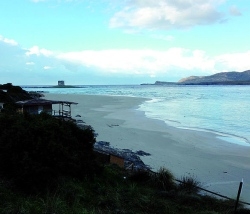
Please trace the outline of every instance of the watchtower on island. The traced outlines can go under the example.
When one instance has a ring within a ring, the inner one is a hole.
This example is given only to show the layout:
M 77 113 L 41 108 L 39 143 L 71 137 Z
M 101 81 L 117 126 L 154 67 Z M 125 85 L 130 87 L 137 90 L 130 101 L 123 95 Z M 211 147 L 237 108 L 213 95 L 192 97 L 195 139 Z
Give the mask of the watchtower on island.
M 63 80 L 59 80 L 58 82 L 58 86 L 64 86 L 65 84 Z

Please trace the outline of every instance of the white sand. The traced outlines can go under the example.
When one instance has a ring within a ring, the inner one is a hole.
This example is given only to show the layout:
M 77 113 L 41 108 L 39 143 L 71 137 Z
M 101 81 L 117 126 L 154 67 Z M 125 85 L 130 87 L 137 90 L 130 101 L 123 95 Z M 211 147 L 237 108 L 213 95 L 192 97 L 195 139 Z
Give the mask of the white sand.
M 76 106 L 72 105 L 72 117 L 76 119 L 80 119 L 92 126 L 94 130 L 98 133 L 97 141 L 105 141 L 110 142 L 112 146 L 125 149 L 132 149 L 133 151 L 142 150 L 152 155 L 140 158 L 156 172 L 160 167 L 164 167 L 172 171 L 176 178 L 180 178 L 187 175 L 195 177 L 202 182 L 204 188 L 214 191 L 232 198 L 236 198 L 240 181 L 244 178 L 244 182 L 241 200 L 250 203 L 250 147 L 235 144 L 223 140 L 213 133 L 175 128 L 166 125 L 163 121 L 146 118 L 143 112 L 136 110 L 145 99 L 140 98 L 128 97 L 89 95 L 79 95 L 45 94 L 46 99 L 70 101 L 77 102 Z M 79 114 L 81 117 L 74 117 Z

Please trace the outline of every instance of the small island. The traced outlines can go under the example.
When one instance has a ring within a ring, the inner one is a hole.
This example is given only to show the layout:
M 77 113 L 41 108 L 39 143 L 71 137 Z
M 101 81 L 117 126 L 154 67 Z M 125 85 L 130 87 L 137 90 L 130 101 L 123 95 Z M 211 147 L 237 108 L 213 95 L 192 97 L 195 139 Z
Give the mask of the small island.
M 51 87 L 56 88 L 79 88 L 77 86 L 67 85 L 66 86 L 64 80 L 59 80 L 58 83 L 58 85 L 54 86 Z

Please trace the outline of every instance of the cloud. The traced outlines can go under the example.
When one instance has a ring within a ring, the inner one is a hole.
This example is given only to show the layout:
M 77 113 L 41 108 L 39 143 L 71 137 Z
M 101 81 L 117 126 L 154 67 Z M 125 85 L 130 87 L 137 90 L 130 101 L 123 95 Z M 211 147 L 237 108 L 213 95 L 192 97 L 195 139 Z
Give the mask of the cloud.
M 52 56 L 53 54 L 53 52 L 43 48 L 41 49 L 37 46 L 33 46 L 32 48 L 28 49 L 28 51 L 26 53 L 27 56 L 36 55 L 38 56 L 43 55 L 47 57 Z
M 4 37 L 0 35 L 0 41 L 1 41 L 8 44 L 12 46 L 17 46 L 18 44 L 15 40 L 11 39 L 5 38 Z
M 205 51 L 199 50 L 194 50 L 179 48 L 171 48 L 165 51 L 145 50 L 113 50 L 93 51 L 71 52 L 58 54 L 57 58 L 63 60 L 76 64 L 79 66 L 98 69 L 100 73 L 107 74 L 116 74 L 139 75 L 152 76 L 167 75 L 171 76 L 175 72 L 181 71 L 189 75 L 197 74 L 202 75 L 206 74 L 207 75 L 218 72 L 235 70 L 236 71 L 243 71 L 250 68 L 250 64 L 249 60 L 250 56 L 250 52 L 220 55 L 212 57 L 208 55 Z
M 217 63 L 223 70 L 224 71 L 228 71 L 228 69 L 232 71 L 240 71 L 249 70 L 250 68 L 250 51 L 246 51 L 248 52 L 240 53 L 223 54 L 221 55 L 216 57 L 216 59 L 215 59 Z
M 242 14 L 236 6 L 231 6 L 230 9 L 230 15 L 235 16 L 241 16 Z
M 0 63 L 0 72 L 2 72 L 4 71 L 2 70 L 7 70 L 13 66 L 15 64 L 17 64 L 23 60 L 22 57 L 25 53 L 25 51 L 19 46 L 17 42 L 11 39 L 6 38 L 2 36 L 0 36 L 0 54 L 1 58 Z M 2 77 L 2 73 L 1 73 L 1 77 Z
M 43 69 L 45 70 L 49 70 L 53 68 L 49 66 L 48 66 L 44 66 Z
M 100 82 L 103 84 L 114 83 L 125 84 L 129 82 L 132 78 L 138 81 L 143 81 L 142 79 L 150 78 L 177 81 L 183 77 L 194 75 L 212 75 L 210 74 L 226 71 L 242 71 L 250 69 L 250 50 L 246 52 L 226 54 L 211 56 L 203 50 L 195 50 L 176 47 L 161 51 L 146 49 L 137 50 L 121 49 L 95 51 L 91 50 L 75 52 L 56 53 L 49 50 L 34 46 L 28 50 L 5 42 L 1 38 L 0 43 L 0 53 L 1 59 L 0 63 L 1 81 L 26 84 L 48 84 L 55 83 L 58 79 L 65 78 L 74 82 L 82 83 L 84 81 L 93 84 Z
M 129 28 L 150 29 L 162 29 L 167 30 L 177 28 L 189 28 L 198 25 L 204 25 L 213 24 L 219 22 L 223 20 L 223 15 L 217 8 L 224 0 L 157 0 L 129 0 L 126 4 L 123 9 L 118 12 L 114 14 L 110 21 L 110 28 L 117 28 L 121 27 L 131 29 Z
M 36 3 L 45 1 L 47 0 L 31 0 L 31 1 Z
M 26 62 L 26 65 L 35 65 L 35 63 L 33 62 Z

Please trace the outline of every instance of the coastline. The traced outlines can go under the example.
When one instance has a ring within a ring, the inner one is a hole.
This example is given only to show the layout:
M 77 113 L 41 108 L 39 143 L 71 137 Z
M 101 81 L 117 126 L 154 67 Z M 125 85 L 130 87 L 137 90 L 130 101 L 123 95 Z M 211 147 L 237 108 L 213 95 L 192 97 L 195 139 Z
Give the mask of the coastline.
M 103 141 L 110 142 L 111 146 L 123 149 L 130 149 L 134 151 L 142 150 L 152 155 L 141 157 L 142 161 L 156 171 L 161 167 L 167 168 L 174 174 L 177 179 L 183 176 L 194 176 L 202 183 L 205 188 L 233 198 L 235 198 L 238 190 L 238 186 L 242 178 L 244 179 L 244 188 L 242 194 L 241 200 L 250 202 L 250 156 L 250 147 L 242 146 L 227 142 L 219 138 L 217 134 L 194 130 L 180 129 L 166 125 L 163 121 L 147 118 L 143 112 L 136 110 L 140 104 L 147 100 L 143 98 L 94 95 L 65 94 L 55 94 L 45 93 L 45 99 L 74 101 L 79 104 L 72 107 L 72 117 L 75 119 L 80 119 L 92 126 L 97 133 L 97 141 Z M 74 117 L 77 115 L 81 115 L 81 117 Z

